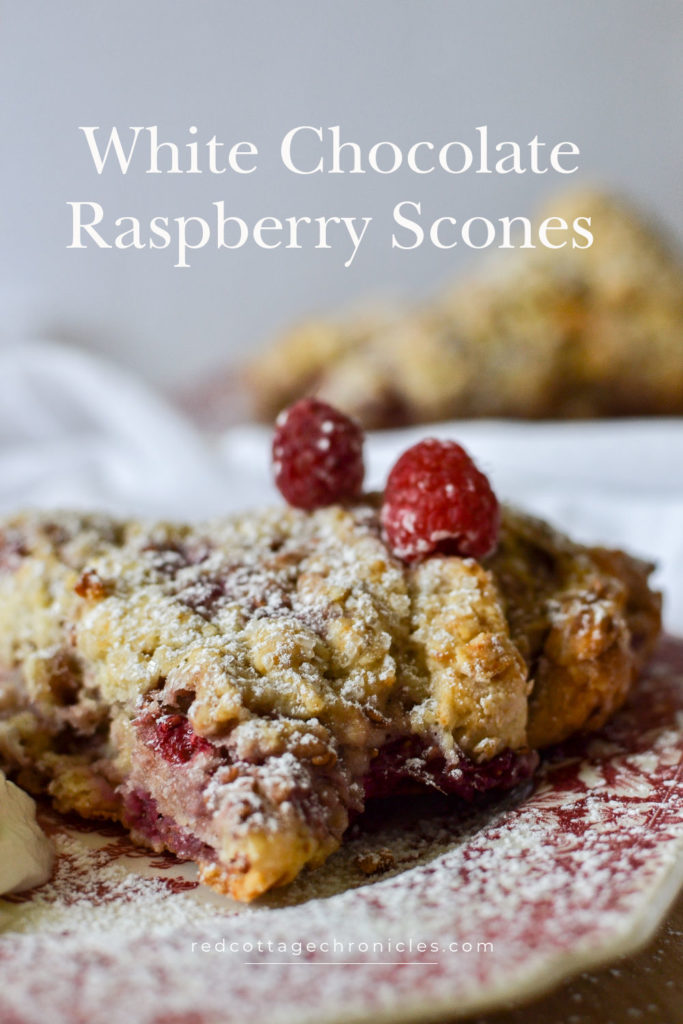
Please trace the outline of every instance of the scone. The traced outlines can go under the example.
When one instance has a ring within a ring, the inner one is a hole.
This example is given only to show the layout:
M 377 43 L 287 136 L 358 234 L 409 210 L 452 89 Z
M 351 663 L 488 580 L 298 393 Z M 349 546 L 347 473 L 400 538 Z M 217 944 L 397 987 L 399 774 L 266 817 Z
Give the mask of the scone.
M 646 585 L 651 567 L 618 552 L 581 547 L 532 518 L 504 509 L 498 548 L 482 560 L 443 553 L 408 565 L 393 554 L 382 533 L 376 499 L 311 511 L 281 508 L 236 516 L 198 526 L 122 521 L 99 515 L 30 512 L 2 521 L 0 555 L 1 760 L 19 782 L 35 792 L 48 792 L 58 810 L 121 821 L 141 843 L 197 861 L 203 881 L 241 900 L 249 900 L 325 860 L 339 845 L 346 827 L 370 797 L 426 786 L 467 798 L 492 787 L 511 787 L 534 771 L 538 750 L 582 728 L 597 728 L 621 702 L 659 630 L 659 599 Z
M 468 417 L 562 418 L 683 413 L 683 265 L 679 254 L 627 204 L 596 192 L 581 191 L 556 198 L 538 217 L 561 216 L 570 224 L 578 216 L 591 218 L 593 245 L 587 248 L 537 249 L 498 254 L 498 264 L 484 262 L 482 271 L 455 283 L 417 307 L 341 319 L 319 319 L 291 329 L 252 360 L 244 373 L 257 418 L 270 420 L 283 405 L 312 392 L 362 421 L 368 427 L 382 428 Z M 226 395 L 215 387 L 211 403 L 218 417 Z

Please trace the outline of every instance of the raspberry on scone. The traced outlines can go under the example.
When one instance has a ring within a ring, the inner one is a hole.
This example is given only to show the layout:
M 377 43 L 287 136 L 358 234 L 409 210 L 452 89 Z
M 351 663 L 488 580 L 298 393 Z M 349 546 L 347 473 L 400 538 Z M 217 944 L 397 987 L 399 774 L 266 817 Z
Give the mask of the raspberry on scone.
M 363 431 L 359 424 L 331 406 L 314 398 L 305 398 L 279 414 L 272 446 L 273 467 L 276 486 L 290 505 L 300 509 L 311 510 L 335 503 L 352 500 L 360 494 L 364 475 L 363 452 Z
M 486 476 L 479 471 L 466 451 L 455 442 L 427 439 L 408 449 L 399 459 L 390 473 L 385 490 L 381 518 L 384 534 L 393 552 L 406 562 L 415 562 L 435 553 L 480 558 L 490 553 L 496 546 L 500 520 L 498 502 Z

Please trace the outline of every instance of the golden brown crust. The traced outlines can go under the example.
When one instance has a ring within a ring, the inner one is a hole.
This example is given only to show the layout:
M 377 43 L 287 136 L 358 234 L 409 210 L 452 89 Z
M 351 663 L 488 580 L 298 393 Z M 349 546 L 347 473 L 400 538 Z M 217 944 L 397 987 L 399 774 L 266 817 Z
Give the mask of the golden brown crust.
M 634 668 L 636 672 L 640 671 L 651 654 L 662 627 L 662 599 L 661 594 L 651 589 L 648 583 L 648 579 L 654 568 L 653 564 L 629 555 L 620 550 L 598 547 L 590 549 L 590 554 L 601 570 L 621 581 L 626 589 L 626 601 L 625 610 L 630 636 L 630 645 L 634 660 Z
M 531 746 L 541 748 L 560 741 L 580 729 L 598 729 L 623 702 L 633 679 L 652 649 L 661 628 L 661 596 L 650 589 L 647 580 L 654 566 L 621 552 L 575 545 L 540 521 L 509 510 L 505 516 L 500 546 L 489 562 L 505 594 L 512 633 L 529 666 L 533 687 L 529 702 L 528 739 Z

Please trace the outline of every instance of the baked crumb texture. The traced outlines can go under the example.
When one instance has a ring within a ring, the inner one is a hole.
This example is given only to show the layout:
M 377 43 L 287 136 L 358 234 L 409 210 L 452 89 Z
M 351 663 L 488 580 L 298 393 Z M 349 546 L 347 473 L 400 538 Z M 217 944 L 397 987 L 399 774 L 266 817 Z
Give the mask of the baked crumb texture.
M 279 410 L 303 395 L 312 393 L 360 419 L 366 427 L 383 427 L 467 417 L 575 418 L 610 415 L 675 414 L 683 412 L 683 361 L 680 354 L 683 329 L 683 264 L 679 254 L 629 206 L 597 192 L 573 191 L 554 200 L 538 217 L 590 218 L 595 243 L 588 248 L 518 250 L 414 309 L 371 311 L 342 320 L 324 319 L 307 321 L 274 341 L 245 371 L 256 415 L 269 423 Z M 216 391 L 217 414 L 224 401 Z
M 365 797 L 429 786 L 468 797 L 491 787 L 509 787 L 532 772 L 538 749 L 583 728 L 597 728 L 621 702 L 660 630 L 659 598 L 647 588 L 650 567 L 619 552 L 581 548 L 536 520 L 505 510 L 500 547 L 484 562 L 440 556 L 408 569 L 391 556 L 380 538 L 376 508 L 369 502 L 350 509 L 334 506 L 310 514 L 282 508 L 191 526 L 129 522 L 73 513 L 26 513 L 0 523 L 0 759 L 26 789 L 49 794 L 58 810 L 122 821 L 140 842 L 197 861 L 203 881 L 241 900 L 249 900 L 325 860 L 338 846 L 350 819 L 363 809 Z

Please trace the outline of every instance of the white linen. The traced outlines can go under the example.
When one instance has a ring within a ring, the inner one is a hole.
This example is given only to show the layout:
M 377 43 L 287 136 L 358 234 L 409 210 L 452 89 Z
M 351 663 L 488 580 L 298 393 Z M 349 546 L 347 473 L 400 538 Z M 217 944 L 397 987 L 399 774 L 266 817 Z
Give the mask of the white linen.
M 130 373 L 94 355 L 49 342 L 25 342 L 0 349 L 0 512 L 27 506 L 97 507 L 120 513 L 198 518 L 278 500 L 269 474 L 269 430 L 253 426 L 236 427 L 219 437 L 203 437 L 178 411 Z M 666 591 L 665 621 L 670 632 L 683 634 L 683 418 L 565 423 L 456 422 L 423 428 L 378 433 L 367 439 L 368 484 L 379 488 L 395 455 L 422 436 L 435 435 L 461 440 L 490 477 L 499 496 L 545 516 L 584 540 L 621 546 L 658 561 L 657 583 Z

